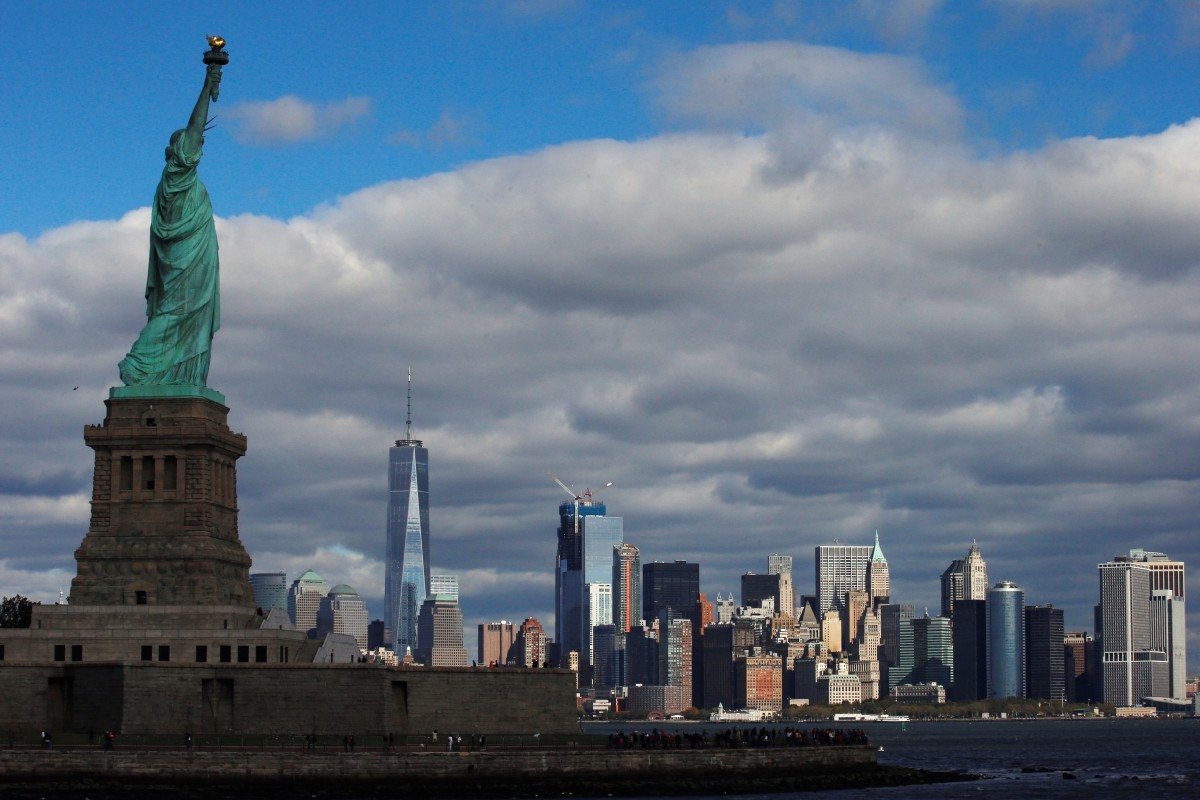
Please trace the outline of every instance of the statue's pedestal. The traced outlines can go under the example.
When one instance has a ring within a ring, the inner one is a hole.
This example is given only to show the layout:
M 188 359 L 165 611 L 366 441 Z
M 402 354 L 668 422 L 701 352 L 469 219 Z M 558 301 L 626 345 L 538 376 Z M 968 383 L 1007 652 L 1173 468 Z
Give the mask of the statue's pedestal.
M 116 388 L 106 404 L 108 412 L 102 425 L 85 427 L 85 443 L 95 451 L 91 525 L 75 555 L 79 571 L 71 586 L 71 605 L 102 605 L 241 606 L 253 611 L 253 593 L 247 581 L 251 560 L 240 541 L 237 528 L 236 460 L 246 452 L 246 437 L 231 431 L 227 424 L 228 408 L 209 397 L 173 394 L 172 387 L 155 387 L 155 394 L 146 396 L 147 387 Z

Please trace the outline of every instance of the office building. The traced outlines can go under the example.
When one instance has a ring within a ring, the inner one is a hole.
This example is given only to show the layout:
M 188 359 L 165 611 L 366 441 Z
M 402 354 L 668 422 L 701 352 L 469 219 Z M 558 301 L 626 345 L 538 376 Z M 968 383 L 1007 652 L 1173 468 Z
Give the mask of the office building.
M 781 712 L 783 703 L 783 660 L 779 655 L 765 651 L 760 648 L 754 648 L 737 656 L 733 662 L 735 687 L 733 708 L 755 710 L 775 713 Z
M 676 616 L 674 611 L 668 608 L 659 613 L 658 682 L 665 685 L 682 687 L 685 702 L 691 705 L 693 689 L 693 627 L 691 619 Z
M 736 612 L 737 605 L 736 600 L 732 593 L 727 597 L 723 597 L 719 591 L 714 603 L 715 611 L 715 622 L 718 624 L 727 624 L 733 622 Z
M 517 655 L 513 660 L 517 666 L 529 668 L 547 665 L 549 657 L 547 643 L 544 628 L 536 618 L 526 618 L 520 626 L 516 645 Z
M 901 623 L 899 633 L 899 654 L 894 666 L 888 673 L 889 695 L 896 686 L 904 684 L 922 684 L 935 683 L 949 687 L 953 680 L 953 644 L 950 619 L 942 617 L 930 617 L 927 611 L 922 617 L 909 619 Z
M 818 604 L 818 614 L 822 616 L 831 609 L 844 607 L 846 592 L 867 590 L 867 570 L 872 554 L 872 547 L 834 544 L 816 546 L 815 551 L 815 573 Z
M 874 543 L 867 567 L 867 585 L 866 590 L 874 607 L 890 602 L 890 572 L 886 558 L 881 548 L 878 529 L 876 530 Z
M 461 609 L 456 601 L 445 595 L 431 595 L 422 603 L 418 618 L 417 640 L 420 644 L 419 648 L 412 651 L 417 661 L 427 666 L 467 666 L 469 662 L 466 649 L 463 645 L 463 622 Z
M 768 558 L 768 573 L 780 576 L 780 601 L 777 607 L 780 612 L 793 618 L 796 614 L 794 584 L 793 579 L 793 560 L 791 556 L 776 554 L 770 554 Z
M 444 598 L 459 602 L 459 580 L 457 575 L 453 574 L 440 574 L 436 573 L 430 575 L 429 582 L 431 595 L 442 595 Z
M 598 693 L 611 691 L 615 687 L 623 685 L 624 665 L 623 661 L 625 636 L 617 633 L 616 626 L 611 624 L 594 625 L 592 630 L 593 646 L 593 668 L 592 685 Z
M 1089 702 L 1094 695 L 1091 683 L 1092 663 L 1094 659 L 1095 639 L 1085 631 L 1066 631 L 1064 635 L 1064 683 L 1067 701 L 1072 702 Z
M 477 652 L 478 664 L 490 667 L 507 665 L 518 640 L 518 626 L 512 622 L 502 621 L 478 624 L 478 641 Z
M 986 600 L 960 600 L 953 603 L 952 629 L 954 657 L 954 679 L 950 689 L 954 702 L 971 702 L 985 699 L 987 695 L 987 619 Z
M 773 609 L 778 611 L 782 608 L 781 601 L 781 576 L 777 574 L 765 574 L 747 573 L 742 575 L 740 580 L 741 590 L 741 606 L 746 607 L 761 607 L 765 601 L 769 601 Z
M 983 559 L 977 543 L 973 541 L 966 558 L 952 561 L 941 577 L 941 616 L 953 617 L 953 605 L 958 600 L 986 600 L 989 590 L 986 563 Z
M 571 652 L 580 653 L 582 675 L 590 673 L 593 639 L 591 631 L 594 624 L 613 624 L 612 605 L 612 583 L 614 567 L 614 550 L 623 544 L 623 518 L 606 516 L 606 505 L 592 496 L 589 491 L 559 505 L 559 525 L 557 533 L 555 604 L 555 640 L 561 662 Z
M 1138 548 L 1129 550 L 1129 560 L 1146 564 L 1150 571 L 1150 587 L 1152 600 L 1151 649 L 1164 651 L 1167 655 L 1169 673 L 1167 695 L 1177 699 L 1186 697 L 1187 668 L 1186 663 L 1186 579 L 1184 562 L 1172 560 L 1162 553 L 1149 551 Z
M 289 616 L 298 631 L 316 631 L 317 617 L 323 599 L 327 596 L 330 587 L 320 575 L 312 570 L 307 570 L 293 582 L 288 595 L 288 610 Z
M 250 573 L 249 582 L 254 594 L 254 605 L 265 613 L 274 608 L 283 609 L 285 612 L 288 608 L 288 587 L 286 573 L 280 572 L 267 572 L 263 573 Z
M 1140 706 L 1143 698 L 1163 696 L 1169 692 L 1170 669 L 1167 652 L 1152 646 L 1151 601 L 1151 567 L 1144 561 L 1133 561 L 1123 556 L 1098 566 L 1100 581 L 1100 599 L 1097 632 L 1100 645 L 1102 701 L 1120 707 Z
M 385 634 L 396 653 L 401 656 L 410 648 L 415 652 L 418 648 L 418 619 L 423 602 L 431 595 L 430 572 L 429 466 L 428 449 L 412 436 L 411 391 L 411 369 L 408 376 L 408 408 L 405 438 L 397 440 L 389 452 L 388 483 L 389 488 L 388 503 L 384 606 Z
M 658 618 L 661 611 L 671 609 L 677 617 L 691 620 L 698 619 L 700 586 L 699 565 L 682 561 L 668 562 L 655 562 L 643 564 L 643 619 L 650 621 Z
M 881 682 L 891 688 L 900 681 L 893 679 L 893 671 L 898 666 L 901 631 L 906 628 L 906 623 L 914 617 L 914 608 L 912 604 L 887 603 L 879 607 L 881 630 L 881 641 L 879 649 L 879 657 L 881 669 Z
M 368 617 L 365 601 L 351 586 L 340 584 L 332 588 L 320 602 L 316 623 L 318 639 L 330 633 L 353 636 L 360 650 L 365 651 L 368 645 Z
M 1026 697 L 1056 701 L 1065 701 L 1066 695 L 1064 665 L 1064 643 L 1063 610 L 1055 608 L 1051 605 L 1025 607 Z
M 987 612 L 988 698 L 1025 697 L 1025 673 L 1024 592 L 1011 581 L 999 581 L 989 592 L 987 598 Z
M 702 639 L 703 680 L 701 707 L 711 709 L 721 705 L 728 709 L 737 708 L 734 698 L 735 683 L 733 665 L 735 658 L 757 645 L 756 628 L 749 622 L 721 623 L 706 626 Z

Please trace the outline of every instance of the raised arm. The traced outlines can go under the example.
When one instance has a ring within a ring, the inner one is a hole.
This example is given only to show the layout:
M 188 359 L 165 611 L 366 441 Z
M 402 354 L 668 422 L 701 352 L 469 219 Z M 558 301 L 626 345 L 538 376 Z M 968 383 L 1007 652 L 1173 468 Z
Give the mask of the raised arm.
M 205 125 L 208 118 L 209 105 L 216 88 L 220 85 L 222 65 L 213 63 L 208 65 L 204 84 L 187 126 L 188 134 L 195 136 L 197 141 L 202 137 Z

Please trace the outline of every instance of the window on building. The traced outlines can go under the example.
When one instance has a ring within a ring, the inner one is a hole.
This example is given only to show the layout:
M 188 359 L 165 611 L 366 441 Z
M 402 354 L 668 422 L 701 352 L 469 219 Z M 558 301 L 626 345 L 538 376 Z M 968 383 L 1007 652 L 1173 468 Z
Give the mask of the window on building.
M 266 645 L 257 645 L 255 649 L 255 663 L 267 663 L 267 653 L 268 649 Z
M 66 657 L 66 650 L 65 645 L 57 644 L 59 645 L 54 645 L 53 652 L 53 661 L 65 661 Z
M 4 645 L 0 643 L 0 661 L 4 661 Z
M 132 457 L 125 456 L 120 458 L 119 469 L 119 487 L 121 490 L 128 491 L 132 490 L 133 479 L 132 464 Z
M 147 592 L 144 590 L 135 590 L 135 600 L 136 604 L 141 605 L 147 604 Z
M 170 662 L 170 645 L 160 645 L 158 649 L 158 660 L 162 662 Z
M 71 662 L 81 662 L 83 659 L 83 650 L 82 645 L 76 644 L 71 646 Z
M 177 482 L 178 468 L 177 457 L 173 455 L 164 456 L 163 491 L 175 491 L 177 488 Z
M 249 645 L 238 645 L 238 663 L 249 663 Z
M 208 659 L 207 649 L 207 645 L 196 645 L 196 650 L 195 661 L 198 663 L 206 663 Z
M 219 645 L 219 659 L 220 663 L 230 663 L 232 660 L 232 649 L 230 645 Z
M 153 647 L 150 645 L 143 645 L 141 648 L 141 660 L 146 661 L 151 661 L 153 658 Z
M 155 472 L 154 457 L 145 455 L 142 459 L 142 472 L 141 476 L 142 486 L 143 490 L 152 491 L 155 487 Z

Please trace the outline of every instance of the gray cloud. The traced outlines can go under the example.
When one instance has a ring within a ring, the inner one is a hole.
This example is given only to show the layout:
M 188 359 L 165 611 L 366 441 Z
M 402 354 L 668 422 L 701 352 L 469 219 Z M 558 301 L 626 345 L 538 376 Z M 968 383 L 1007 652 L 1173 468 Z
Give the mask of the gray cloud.
M 388 445 L 403 432 L 405 368 L 413 366 L 415 434 L 431 448 L 435 568 L 460 573 L 467 619 L 549 617 L 556 505 L 564 498 L 547 471 L 581 488 L 615 482 L 603 495 L 647 560 L 698 559 L 706 592 L 731 591 L 773 551 L 796 556 L 798 587 L 810 586 L 812 546 L 834 540 L 866 544 L 879 528 L 900 599 L 937 608 L 937 575 L 978 539 L 995 578 L 1016 580 L 1031 601 L 1065 606 L 1069 627 L 1090 627 L 1097 563 L 1138 545 L 1197 562 L 1200 282 L 1195 267 L 1199 121 L 1135 139 L 1077 139 L 1040 150 L 984 160 L 932 141 L 959 123 L 955 103 L 908 62 L 832 58 L 812 81 L 777 81 L 785 62 L 800 75 L 822 51 L 776 47 L 717 54 L 729 71 L 702 71 L 682 107 L 723 126 L 634 142 L 588 141 L 476 164 L 428 178 L 370 186 L 318 211 L 286 222 L 249 215 L 220 219 L 224 326 L 217 335 L 210 384 L 227 394 L 233 427 L 250 438 L 239 472 L 241 533 L 260 570 L 317 568 L 332 582 L 352 583 L 379 609 Z M 0 236 L 0 527 L 4 590 L 53 599 L 86 527 L 91 461 L 80 428 L 103 417 L 102 399 L 141 323 L 147 215 L 143 208 L 114 223 L 79 223 L 34 239 Z M 767 113 L 767 99 L 799 87 L 817 100 L 804 107 L 826 137 L 801 174 L 782 181 L 772 169 L 804 130 Z M 765 55 L 766 88 L 746 94 L 757 134 L 726 131 L 755 53 Z M 832 95 L 878 78 L 895 86 L 838 106 Z

